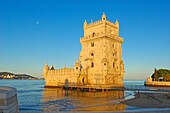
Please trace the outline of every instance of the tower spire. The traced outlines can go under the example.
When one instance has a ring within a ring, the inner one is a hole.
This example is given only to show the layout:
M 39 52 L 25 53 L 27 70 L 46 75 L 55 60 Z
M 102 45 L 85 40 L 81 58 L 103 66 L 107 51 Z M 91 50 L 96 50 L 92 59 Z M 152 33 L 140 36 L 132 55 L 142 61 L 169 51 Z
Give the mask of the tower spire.
M 84 29 L 87 25 L 87 23 L 85 19 L 84 24 Z
M 107 20 L 106 19 L 106 15 L 103 11 L 102 20 L 103 21 Z
M 119 23 L 117 19 L 116 20 L 115 24 L 118 28 L 119 30 Z

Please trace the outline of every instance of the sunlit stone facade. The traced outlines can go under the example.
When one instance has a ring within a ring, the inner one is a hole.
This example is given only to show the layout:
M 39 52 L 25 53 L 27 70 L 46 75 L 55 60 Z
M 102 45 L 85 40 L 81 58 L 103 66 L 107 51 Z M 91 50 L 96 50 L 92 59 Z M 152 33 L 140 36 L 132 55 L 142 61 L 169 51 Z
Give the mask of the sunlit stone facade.
M 113 23 L 107 20 L 105 14 L 103 14 L 101 20 L 94 22 L 89 23 L 89 25 L 85 20 L 84 25 L 84 35 L 81 39 L 80 37 L 80 42 L 82 46 L 82 49 L 80 53 L 80 61 L 77 59 L 74 65 L 74 68 L 68 68 L 58 69 L 56 70 L 52 65 L 51 69 L 46 63 L 43 73 L 46 83 L 45 87 L 46 86 L 62 86 L 67 84 L 71 86 L 80 85 L 92 87 L 123 87 L 124 68 L 124 64 L 122 58 L 122 46 L 123 40 L 124 39 L 119 36 L 119 23 L 117 20 Z

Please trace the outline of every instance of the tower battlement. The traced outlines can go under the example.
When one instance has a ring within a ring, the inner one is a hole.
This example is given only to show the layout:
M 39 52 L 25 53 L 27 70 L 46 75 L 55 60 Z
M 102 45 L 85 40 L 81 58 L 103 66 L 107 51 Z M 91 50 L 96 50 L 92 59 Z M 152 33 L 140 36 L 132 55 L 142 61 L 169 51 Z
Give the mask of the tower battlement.
M 95 25 L 98 25 L 103 23 L 102 20 L 97 20 L 99 21 L 92 22 L 88 24 L 88 22 L 84 27 L 84 29 L 91 27 L 95 27 Z
M 106 20 L 106 16 L 104 13 L 102 16 L 102 19 L 98 21 L 92 22 L 88 24 L 85 20 L 84 25 L 84 37 L 90 37 L 88 38 L 92 37 L 96 37 L 95 36 L 100 34 L 101 35 L 106 35 L 110 34 L 114 35 L 119 36 L 119 23 L 117 19 L 115 23 L 109 22 L 111 21 Z
M 100 20 L 88 23 L 87 23 L 85 19 L 86 25 L 84 25 L 84 29 L 92 27 L 96 27 L 94 26 L 101 24 L 106 24 L 110 26 L 114 27 L 118 29 L 118 27 L 115 23 L 117 22 L 113 23 L 107 20 L 105 21 Z

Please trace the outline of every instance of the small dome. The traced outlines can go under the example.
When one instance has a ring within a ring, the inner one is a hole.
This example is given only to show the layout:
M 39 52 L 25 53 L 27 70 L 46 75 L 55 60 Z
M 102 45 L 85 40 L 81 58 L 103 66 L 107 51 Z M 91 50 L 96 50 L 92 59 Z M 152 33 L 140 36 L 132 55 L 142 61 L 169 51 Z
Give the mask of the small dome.
M 77 58 L 75 63 L 78 64 L 79 64 L 79 60 Z
M 105 13 L 103 13 L 102 18 L 102 20 L 106 20 L 106 16 Z
M 120 23 L 118 21 L 117 18 L 115 23 L 118 24 Z
M 84 27 L 88 26 L 87 25 L 86 19 L 84 22 Z
M 119 29 L 119 23 L 117 19 L 116 20 L 115 24 Z
M 54 69 L 53 64 L 50 69 L 51 70 L 55 70 L 55 67 Z
M 84 24 L 87 24 L 87 21 L 85 19 Z
M 45 64 L 44 68 L 49 69 L 49 68 L 48 64 Z

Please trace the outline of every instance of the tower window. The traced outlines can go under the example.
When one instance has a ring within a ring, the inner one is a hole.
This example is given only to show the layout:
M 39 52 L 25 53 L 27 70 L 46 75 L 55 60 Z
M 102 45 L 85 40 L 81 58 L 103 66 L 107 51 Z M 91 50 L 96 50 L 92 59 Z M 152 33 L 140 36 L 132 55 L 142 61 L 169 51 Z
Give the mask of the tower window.
M 76 67 L 76 70 L 78 70 L 78 67 Z
M 94 63 L 92 61 L 91 65 L 92 69 L 94 67 Z
M 94 42 L 91 42 L 91 47 L 94 47 Z
M 115 63 L 113 63 L 113 69 L 115 67 Z
M 94 53 L 91 53 L 91 56 L 94 56 Z
M 96 36 L 95 35 L 95 33 L 93 31 L 92 37 Z
M 106 66 L 106 63 L 104 63 L 104 66 Z

